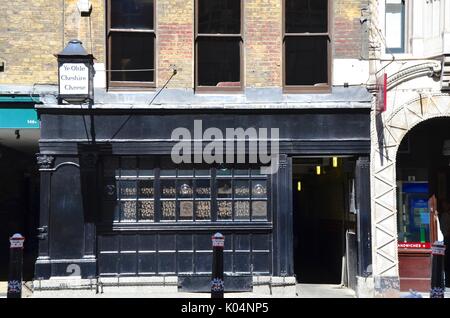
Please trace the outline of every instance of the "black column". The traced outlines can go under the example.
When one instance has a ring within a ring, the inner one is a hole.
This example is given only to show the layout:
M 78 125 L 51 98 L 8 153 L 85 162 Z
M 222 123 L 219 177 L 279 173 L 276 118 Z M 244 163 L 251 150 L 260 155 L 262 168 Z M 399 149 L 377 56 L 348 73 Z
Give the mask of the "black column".
M 273 238 L 274 242 L 273 247 L 273 275 L 278 276 L 289 276 L 293 275 L 293 227 L 292 204 L 292 172 L 291 174 L 292 159 L 284 154 L 279 156 L 279 168 L 277 173 L 272 176 L 272 205 L 274 229 Z
M 358 275 L 364 277 L 368 276 L 372 273 L 368 273 L 368 267 L 372 264 L 371 247 L 371 217 L 370 172 L 370 161 L 368 157 L 361 157 L 356 161 L 355 176 L 356 206 L 357 210 L 357 224 L 358 256 Z
M 40 211 L 38 232 L 39 244 L 39 250 L 38 257 L 35 268 L 35 279 L 48 279 L 51 275 L 51 270 L 49 252 L 49 239 L 48 234 L 50 207 L 50 197 L 51 175 L 55 159 L 53 156 L 42 154 L 36 154 L 40 175 Z

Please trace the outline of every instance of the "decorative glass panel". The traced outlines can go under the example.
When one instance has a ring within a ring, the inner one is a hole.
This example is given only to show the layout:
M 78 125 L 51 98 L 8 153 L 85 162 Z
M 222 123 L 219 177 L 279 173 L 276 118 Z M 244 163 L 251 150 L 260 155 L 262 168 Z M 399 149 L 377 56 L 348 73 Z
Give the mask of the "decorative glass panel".
M 195 191 L 195 196 L 198 198 L 210 198 L 211 196 L 211 191 L 210 180 L 208 179 L 204 180 L 196 180 L 195 183 L 196 184 Z
M 183 198 L 192 198 L 193 194 L 193 191 L 192 180 L 178 180 L 178 197 Z
M 139 192 L 139 198 L 153 198 L 154 196 L 154 187 L 153 180 L 140 180 L 139 182 L 138 180 Z
M 136 221 L 136 201 L 121 201 L 121 221 L 127 221 L 132 222 Z
M 210 220 L 211 218 L 211 202 L 209 201 L 196 201 L 196 220 Z
M 162 219 L 165 220 L 175 220 L 176 206 L 176 202 L 172 200 L 168 201 L 162 201 L 161 208 Z
M 252 197 L 255 198 L 266 198 L 267 196 L 267 181 L 265 180 L 253 180 L 252 183 Z
M 232 197 L 232 193 L 231 180 L 219 180 L 217 181 L 218 187 L 217 191 L 219 199 L 220 198 L 230 198 Z
M 250 196 L 249 184 L 248 180 L 235 180 L 234 183 L 234 191 L 235 197 L 240 198 L 249 198 Z
M 217 204 L 218 205 L 217 218 L 223 220 L 231 220 L 232 218 L 232 202 L 230 201 L 218 201 Z
M 191 201 L 179 201 L 180 212 L 179 213 L 179 219 L 184 220 L 192 220 L 193 218 L 193 202 Z
M 138 217 L 140 221 L 154 221 L 154 202 L 152 201 L 139 201 L 138 204 Z
M 161 180 L 161 197 L 164 198 L 175 198 L 176 194 L 175 180 Z
M 122 180 L 118 181 L 120 192 L 120 199 L 129 198 L 136 198 L 137 194 L 136 183 L 136 181 L 129 181 Z
M 252 219 L 257 220 L 266 220 L 267 218 L 267 201 L 253 201 L 252 204 Z
M 240 220 L 249 220 L 250 216 L 250 206 L 249 201 L 235 201 L 234 209 L 235 211 L 235 219 Z

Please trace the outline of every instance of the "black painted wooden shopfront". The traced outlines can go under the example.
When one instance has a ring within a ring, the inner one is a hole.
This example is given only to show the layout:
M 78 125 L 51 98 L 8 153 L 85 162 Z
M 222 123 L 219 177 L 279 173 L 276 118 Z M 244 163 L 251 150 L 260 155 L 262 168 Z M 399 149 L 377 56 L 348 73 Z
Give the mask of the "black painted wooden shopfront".
M 182 114 L 169 111 L 132 110 L 134 115 L 115 138 L 110 139 L 128 116 L 127 110 L 92 109 L 97 143 L 92 148 L 91 136 L 86 137 L 85 123 L 90 126 L 89 116 L 83 117 L 80 109 L 58 109 L 44 106 L 39 109 L 42 125 L 39 157 L 41 176 L 41 226 L 48 234 L 40 243 L 39 257 L 36 266 L 36 279 L 70 275 L 68 267 L 71 263 L 79 266 L 82 278 L 129 276 L 177 275 L 182 284 L 195 285 L 189 278 L 208 275 L 211 270 L 211 235 L 218 231 L 225 235 L 225 270 L 228 275 L 246 277 L 253 275 L 293 276 L 292 220 L 292 156 L 343 155 L 359 158 L 368 156 L 370 149 L 369 122 L 369 109 L 297 111 L 274 112 L 269 110 L 237 111 L 186 111 Z M 224 131 L 228 127 L 280 128 L 280 160 L 278 173 L 271 175 L 262 175 L 258 165 L 235 164 L 223 165 L 173 165 L 169 155 L 174 144 L 170 133 L 179 126 L 192 130 L 194 120 L 202 120 L 204 128 L 216 127 Z M 367 188 L 368 178 L 360 183 Z

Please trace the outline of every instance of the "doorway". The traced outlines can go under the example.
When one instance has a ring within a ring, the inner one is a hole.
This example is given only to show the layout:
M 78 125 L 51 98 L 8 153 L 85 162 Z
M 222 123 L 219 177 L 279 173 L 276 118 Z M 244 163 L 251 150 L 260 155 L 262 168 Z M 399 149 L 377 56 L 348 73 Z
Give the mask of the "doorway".
M 450 118 L 437 118 L 422 122 L 409 131 L 400 144 L 397 154 L 396 168 L 397 186 L 397 210 L 398 250 L 400 285 L 400 291 L 407 291 L 411 289 L 426 292 L 430 291 L 432 258 L 431 257 L 432 245 L 438 238 L 438 229 L 434 214 L 436 211 L 440 213 L 450 208 Z M 450 269 L 447 264 L 446 271 L 450 273 Z M 446 287 L 450 286 L 449 280 Z M 450 264 L 449 260 L 445 263 Z
M 346 251 L 346 231 L 355 227 L 355 222 L 349 213 L 349 209 L 352 204 L 350 196 L 352 175 L 351 162 L 346 158 L 302 158 L 293 160 L 293 195 L 294 245 L 294 270 L 298 283 L 311 284 L 339 284 L 343 282 L 343 274 L 346 273 L 344 259 Z

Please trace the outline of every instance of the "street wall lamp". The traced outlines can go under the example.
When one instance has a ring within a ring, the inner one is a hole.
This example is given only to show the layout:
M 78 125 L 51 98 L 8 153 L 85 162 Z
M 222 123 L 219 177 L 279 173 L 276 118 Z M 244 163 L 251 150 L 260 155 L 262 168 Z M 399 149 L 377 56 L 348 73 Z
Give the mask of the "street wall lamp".
M 87 53 L 83 46 L 81 41 L 74 39 L 69 42 L 62 52 L 55 55 L 58 60 L 58 72 L 59 82 L 58 104 L 63 104 L 63 100 L 69 103 L 83 103 L 87 102 L 92 103 L 94 97 L 93 86 L 94 69 L 93 64 L 94 58 L 92 54 Z

